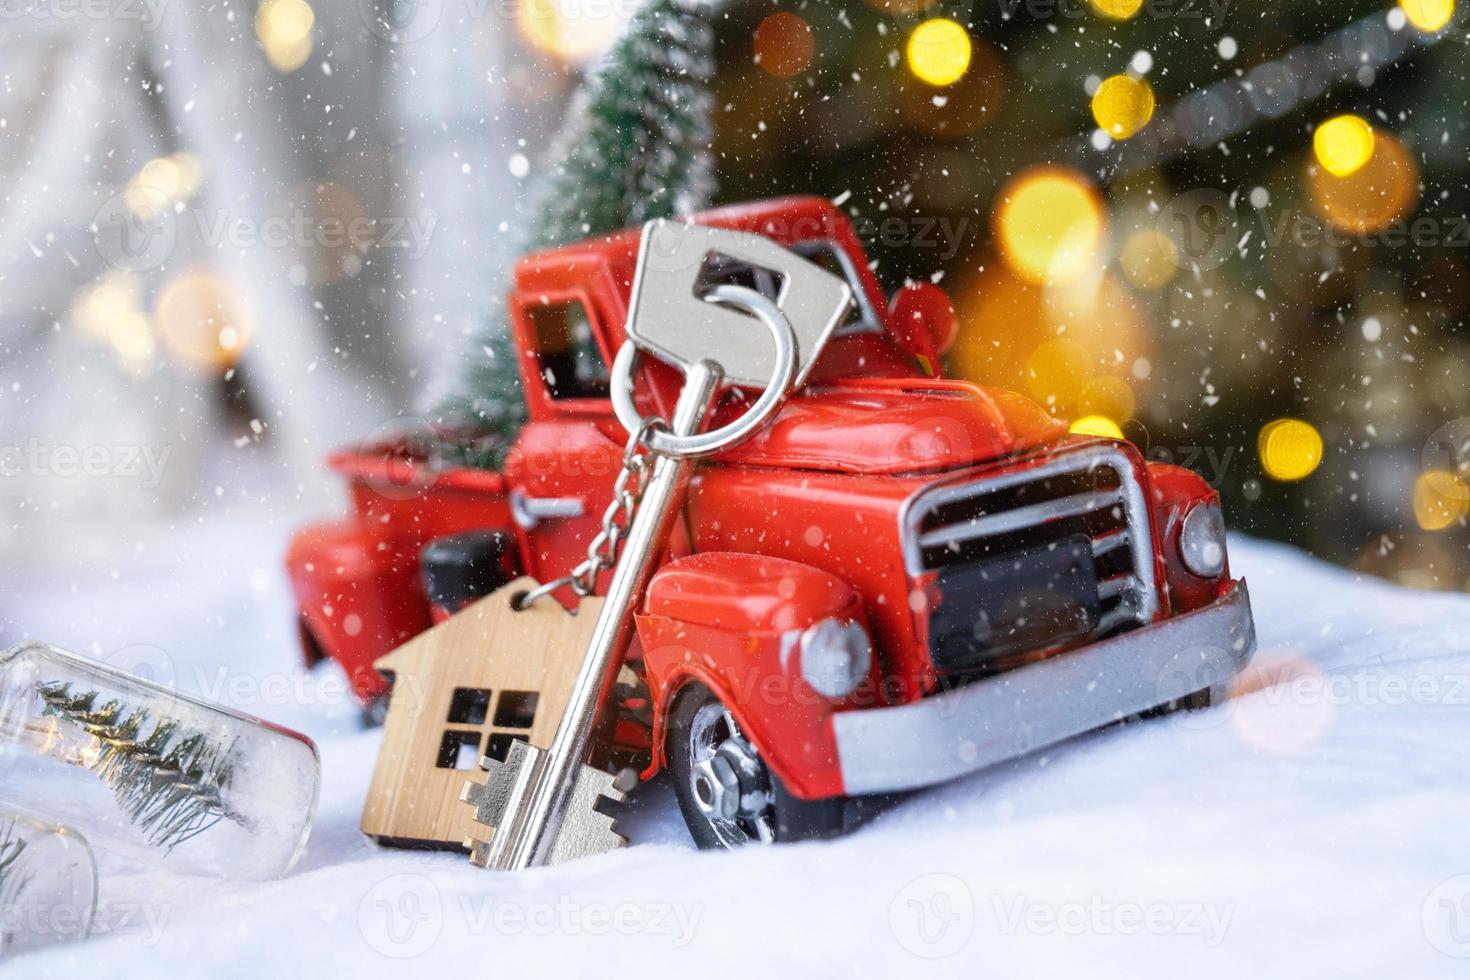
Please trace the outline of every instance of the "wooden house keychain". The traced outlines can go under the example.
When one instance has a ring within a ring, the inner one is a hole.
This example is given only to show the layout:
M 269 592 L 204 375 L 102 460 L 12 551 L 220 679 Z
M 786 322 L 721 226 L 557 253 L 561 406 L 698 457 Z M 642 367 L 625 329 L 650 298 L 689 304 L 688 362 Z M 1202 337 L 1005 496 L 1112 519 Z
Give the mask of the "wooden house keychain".
M 626 845 L 611 817 L 597 809 L 602 799 L 621 801 L 632 786 L 587 763 L 600 717 L 618 679 L 645 589 L 664 552 L 695 461 L 726 451 L 759 433 L 800 385 L 854 302 L 849 285 L 810 262 L 759 235 L 662 220 L 644 226 L 622 348 L 612 364 L 611 399 L 617 418 L 631 435 L 601 528 L 582 563 L 567 577 L 540 585 L 527 578 L 507 585 L 379 662 L 390 670 L 414 669 L 432 655 L 431 645 L 476 641 L 486 690 L 512 688 L 537 695 L 538 709 L 525 738 L 511 740 L 503 760 L 481 758 L 487 779 L 463 781 L 456 810 L 440 786 L 422 786 L 408 767 L 383 763 L 391 745 L 419 744 L 435 736 L 445 704 L 401 716 L 392 707 L 364 821 L 364 831 L 385 840 L 401 836 L 406 817 L 430 840 L 457 840 L 459 829 L 476 865 L 505 870 L 562 862 Z M 683 370 L 684 383 L 669 421 L 642 417 L 634 405 L 633 389 L 642 353 Z M 701 293 L 701 273 L 714 262 L 740 262 L 781 285 L 774 299 L 744 284 L 718 284 Z M 701 431 L 720 393 L 731 386 L 761 392 L 741 417 L 713 432 Z M 561 609 L 550 593 L 568 586 L 582 599 L 575 616 Z M 613 571 L 604 599 L 594 595 L 600 572 Z

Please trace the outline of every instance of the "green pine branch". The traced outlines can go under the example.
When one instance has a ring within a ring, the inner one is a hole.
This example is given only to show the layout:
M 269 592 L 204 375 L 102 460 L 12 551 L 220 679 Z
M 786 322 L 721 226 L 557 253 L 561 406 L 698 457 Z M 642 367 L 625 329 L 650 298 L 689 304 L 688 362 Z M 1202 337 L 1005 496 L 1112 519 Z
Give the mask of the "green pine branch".
M 72 694 L 70 684 L 37 683 L 36 689 L 44 704 L 46 714 L 74 724 L 97 741 L 99 751 L 83 763 L 113 791 L 120 808 L 153 846 L 169 851 L 226 819 L 247 827 L 247 820 L 227 807 L 222 796 L 233 780 L 233 743 L 221 746 L 202 733 L 190 731 L 175 721 L 164 719 L 153 723 L 146 708 L 129 711 L 119 700 L 109 701 L 98 707 L 99 693 Z
M 14 817 L 0 822 L 0 897 L 9 895 L 7 890 L 16 871 L 16 866 L 26 848 L 26 841 L 19 836 Z
M 555 247 L 659 218 L 693 213 L 708 205 L 715 189 L 711 81 L 715 66 L 712 15 L 722 0 L 648 0 L 575 99 L 548 155 L 552 163 L 533 191 L 532 204 L 520 242 L 520 254 Z M 440 421 L 453 428 L 481 430 L 480 450 L 489 438 L 497 450 L 460 456 L 441 446 L 422 446 L 428 456 L 469 465 L 496 465 L 526 417 L 516 355 L 502 303 L 468 344 L 454 389 L 436 410 Z

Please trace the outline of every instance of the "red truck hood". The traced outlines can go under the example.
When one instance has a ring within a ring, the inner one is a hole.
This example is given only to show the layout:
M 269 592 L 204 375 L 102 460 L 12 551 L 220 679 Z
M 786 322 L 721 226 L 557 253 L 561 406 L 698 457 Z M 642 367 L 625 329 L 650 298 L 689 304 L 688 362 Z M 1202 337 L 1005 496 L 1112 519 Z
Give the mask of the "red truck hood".
M 985 389 L 969 383 L 927 379 L 855 379 L 808 389 L 788 403 L 768 427 L 740 447 L 722 455 L 722 461 L 742 465 L 883 474 L 941 470 L 972 465 L 1055 440 L 1065 434 L 1066 428 L 1029 399 L 1011 392 Z

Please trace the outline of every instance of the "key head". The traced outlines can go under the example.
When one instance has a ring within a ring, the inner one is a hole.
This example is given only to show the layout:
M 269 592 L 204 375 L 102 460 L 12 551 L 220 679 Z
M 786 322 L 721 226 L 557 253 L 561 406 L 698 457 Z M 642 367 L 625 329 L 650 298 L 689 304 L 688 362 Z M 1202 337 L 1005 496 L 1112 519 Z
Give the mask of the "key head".
M 719 363 L 727 385 L 763 389 L 772 377 L 775 356 L 767 331 L 749 315 L 702 299 L 711 287 L 726 283 L 751 287 L 773 299 L 791 324 L 797 343 L 798 364 L 796 383 L 799 387 L 855 300 L 848 283 L 761 235 L 660 219 L 645 224 L 626 329 L 627 337 L 641 350 L 682 369 L 703 359 Z

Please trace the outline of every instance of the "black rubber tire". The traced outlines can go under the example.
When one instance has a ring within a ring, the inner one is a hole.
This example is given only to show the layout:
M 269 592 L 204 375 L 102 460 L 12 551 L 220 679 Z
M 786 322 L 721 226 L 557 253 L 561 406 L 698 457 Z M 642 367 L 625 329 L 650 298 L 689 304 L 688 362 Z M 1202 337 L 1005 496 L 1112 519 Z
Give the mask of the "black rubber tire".
M 700 849 L 724 849 L 732 846 L 720 838 L 700 809 L 693 790 L 690 732 L 695 717 L 704 705 L 719 702 L 705 686 L 695 684 L 685 688 L 677 696 L 670 717 L 665 743 L 667 765 L 683 817 L 693 839 Z M 805 801 L 793 796 L 777 775 L 767 768 L 766 772 L 772 789 L 775 843 L 782 843 L 833 838 L 843 833 L 846 799 L 841 797 L 817 801 Z

